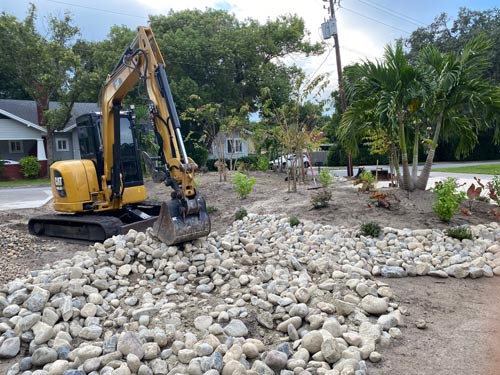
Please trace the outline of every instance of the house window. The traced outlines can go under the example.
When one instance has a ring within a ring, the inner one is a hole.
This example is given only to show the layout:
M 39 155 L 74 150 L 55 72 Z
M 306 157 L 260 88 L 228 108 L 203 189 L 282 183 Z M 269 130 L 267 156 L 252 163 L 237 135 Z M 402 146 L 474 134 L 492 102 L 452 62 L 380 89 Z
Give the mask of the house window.
M 56 151 L 69 151 L 68 143 L 67 139 L 57 138 L 56 139 Z
M 23 153 L 23 145 L 22 141 L 9 141 L 10 153 Z
M 227 142 L 227 152 L 230 153 L 242 153 L 242 143 L 240 139 L 228 139 Z

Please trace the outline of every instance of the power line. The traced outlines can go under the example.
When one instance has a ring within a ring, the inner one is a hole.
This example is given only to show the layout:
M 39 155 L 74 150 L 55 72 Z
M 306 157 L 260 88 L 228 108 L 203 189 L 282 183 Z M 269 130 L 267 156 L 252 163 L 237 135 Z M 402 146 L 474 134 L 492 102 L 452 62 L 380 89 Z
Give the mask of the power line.
M 406 34 L 411 34 L 411 32 L 405 30 L 400 28 L 383 22 L 379 20 L 365 15 L 361 13 L 351 9 L 344 6 L 339 5 L 340 8 L 348 11 L 355 14 L 386 26 L 400 31 Z
M 99 8 L 92 7 L 78 4 L 70 3 L 62 1 L 56 0 L 44 0 L 46 1 L 58 4 L 70 6 L 80 8 L 112 14 L 125 16 L 143 19 L 148 19 L 148 17 L 142 16 L 135 14 L 129 14 L 110 10 Z
M 411 17 L 407 16 L 402 13 L 390 9 L 378 4 L 376 4 L 362 0 L 357 0 L 360 2 L 364 4 L 372 7 L 376 9 L 392 16 L 413 24 L 420 27 L 421 26 L 425 26 L 425 23 L 422 22 Z

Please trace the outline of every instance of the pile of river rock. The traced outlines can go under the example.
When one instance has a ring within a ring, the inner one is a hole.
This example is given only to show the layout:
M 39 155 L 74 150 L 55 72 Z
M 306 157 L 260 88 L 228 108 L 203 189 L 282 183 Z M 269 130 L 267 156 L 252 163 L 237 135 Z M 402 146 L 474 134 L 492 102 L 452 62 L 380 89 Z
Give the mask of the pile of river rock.
M 379 238 L 362 237 L 358 228 L 334 227 L 305 222 L 291 228 L 287 217 L 250 215 L 241 221 L 237 221 L 223 236 L 213 232 L 209 237 L 179 246 L 166 246 L 146 233 L 132 231 L 89 247 L 87 251 L 10 282 L 0 289 L 0 359 L 15 358 L 17 362 L 8 370 L 7 375 L 74 375 L 257 374 L 314 374 L 367 375 L 367 361 L 381 361 L 380 349 L 400 337 L 406 307 L 398 305 L 391 289 L 377 276 L 394 277 L 429 275 L 440 277 L 478 277 L 500 275 L 500 228 L 496 223 L 471 227 L 476 239 L 461 241 L 448 237 L 440 230 L 418 230 L 385 228 Z

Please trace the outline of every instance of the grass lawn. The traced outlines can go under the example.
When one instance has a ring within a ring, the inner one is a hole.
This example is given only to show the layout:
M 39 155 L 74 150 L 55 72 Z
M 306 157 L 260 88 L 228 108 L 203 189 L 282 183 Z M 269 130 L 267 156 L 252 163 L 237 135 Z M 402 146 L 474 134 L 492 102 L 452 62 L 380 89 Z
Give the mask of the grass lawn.
M 42 178 L 44 179 L 21 180 L 7 181 L 0 181 L 0 187 L 18 187 L 27 186 L 46 185 L 50 185 L 50 179 L 46 178 Z
M 500 175 L 500 164 L 491 164 L 487 165 L 483 165 L 467 166 L 451 168 L 432 168 L 432 171 L 455 173 L 479 174 Z

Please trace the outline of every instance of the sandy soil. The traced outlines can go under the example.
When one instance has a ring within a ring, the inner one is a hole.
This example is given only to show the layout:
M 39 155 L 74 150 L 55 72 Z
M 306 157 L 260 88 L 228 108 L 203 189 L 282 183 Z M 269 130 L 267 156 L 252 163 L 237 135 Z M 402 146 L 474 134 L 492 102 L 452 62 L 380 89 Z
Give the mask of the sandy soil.
M 444 280 L 425 277 L 400 279 L 384 279 L 394 290 L 403 305 L 408 307 L 402 339 L 381 351 L 384 359 L 378 364 L 369 364 L 370 374 L 443 375 L 500 375 L 500 281 L 496 278 L 467 279 L 463 280 L 448 279 Z M 479 201 L 470 217 L 459 212 L 449 224 L 442 224 L 432 211 L 432 192 L 416 192 L 409 195 L 398 190 L 391 191 L 398 197 L 399 202 L 394 201 L 392 211 L 371 205 L 367 194 L 357 192 L 350 182 L 338 182 L 330 189 L 333 197 L 329 207 L 318 210 L 311 209 L 310 197 L 318 191 L 310 181 L 304 184 L 298 183 L 298 193 L 287 193 L 287 183 L 282 173 L 251 172 L 257 181 L 250 196 L 242 201 L 233 190 L 229 182 L 219 182 L 219 176 L 215 173 L 201 174 L 197 178 L 199 192 L 205 197 L 211 211 L 212 230 L 221 233 L 234 221 L 234 214 L 241 207 L 252 213 L 284 213 L 326 224 L 341 226 L 353 226 L 370 221 L 376 221 L 382 226 L 416 228 L 449 227 L 468 223 L 475 224 L 493 221 L 490 205 Z M 34 269 L 48 262 L 70 256 L 75 252 L 87 248 L 82 244 L 46 240 L 37 243 L 46 245 L 49 250 L 42 256 L 31 256 L 26 252 L 8 261 L 23 270 Z M 49 203 L 41 209 L 0 212 L 0 227 L 5 226 L 26 233 L 27 218 L 33 215 L 52 211 Z M 147 182 L 149 198 L 158 200 L 167 199 L 171 195 L 168 187 Z M 416 329 L 416 321 L 422 319 L 427 322 L 427 329 Z

